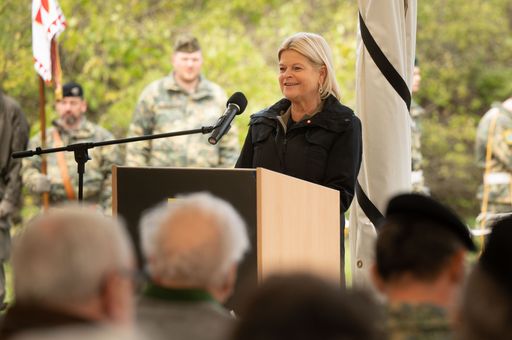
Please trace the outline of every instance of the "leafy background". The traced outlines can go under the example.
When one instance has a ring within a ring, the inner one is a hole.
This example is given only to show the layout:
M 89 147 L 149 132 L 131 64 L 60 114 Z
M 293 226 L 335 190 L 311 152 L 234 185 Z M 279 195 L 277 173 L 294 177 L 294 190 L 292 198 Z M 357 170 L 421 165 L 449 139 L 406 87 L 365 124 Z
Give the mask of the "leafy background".
M 277 80 L 277 66 L 276 51 L 281 41 L 288 35 L 298 31 L 312 31 L 322 34 L 334 50 L 337 76 L 343 90 L 343 101 L 354 108 L 355 100 L 355 47 L 357 24 L 357 3 L 353 1 L 313 0 L 237 0 L 225 2 L 202 0 L 144 0 L 93 1 L 59 0 L 68 22 L 68 29 L 59 37 L 60 51 L 65 81 L 73 79 L 84 85 L 89 106 L 89 118 L 108 128 L 119 138 L 125 135 L 138 95 L 145 85 L 169 72 L 172 41 L 181 32 L 191 32 L 199 37 L 205 58 L 204 74 L 223 86 L 228 94 L 242 90 L 250 100 L 247 112 L 254 112 L 276 101 L 280 96 Z M 502 100 L 512 94 L 512 3 L 508 0 L 419 0 L 418 12 L 417 54 L 422 71 L 422 88 L 415 98 L 427 111 L 422 120 L 423 135 L 424 171 L 433 196 L 453 207 L 470 222 L 477 214 L 479 209 L 475 194 L 481 175 L 474 162 L 473 147 L 477 121 L 493 101 Z M 31 1 L 3 0 L 0 5 L 0 87 L 20 102 L 31 123 L 33 133 L 38 132 L 38 84 L 32 64 L 30 14 Z M 47 104 L 48 120 L 53 117 L 53 94 L 47 90 Z M 243 137 L 249 115 L 245 113 L 238 122 Z

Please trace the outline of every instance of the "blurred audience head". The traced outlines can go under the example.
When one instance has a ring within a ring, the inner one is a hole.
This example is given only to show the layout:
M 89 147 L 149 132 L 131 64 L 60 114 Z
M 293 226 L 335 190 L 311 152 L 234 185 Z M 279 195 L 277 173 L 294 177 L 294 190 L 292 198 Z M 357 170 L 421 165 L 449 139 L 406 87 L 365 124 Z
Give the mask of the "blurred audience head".
M 496 339 L 512 339 L 512 269 L 510 262 L 512 255 L 512 217 L 508 216 L 496 222 L 491 226 L 492 230 L 479 261 L 470 275 L 464 293 L 459 311 L 460 322 L 457 339 L 473 340 Z
M 474 251 L 475 247 L 468 228 L 451 210 L 429 197 L 420 194 L 411 193 L 396 196 L 390 200 L 383 222 L 380 224 L 376 244 L 376 262 L 373 272 L 374 281 L 378 289 L 387 297 L 390 302 L 398 302 L 402 300 L 413 302 L 428 302 L 441 305 L 450 304 L 454 295 L 463 282 L 465 275 L 465 261 L 467 250 Z
M 132 246 L 124 227 L 120 222 L 102 215 L 92 207 L 71 204 L 53 208 L 31 220 L 21 233 L 16 237 L 13 248 L 12 261 L 16 304 L 35 305 L 97 321 L 105 321 L 121 324 L 130 324 L 133 320 L 133 284 L 134 260 Z
M 172 201 L 156 207 L 143 216 L 140 227 L 143 251 L 147 266 L 148 273 L 152 281 L 161 286 L 172 288 L 197 288 L 206 289 L 213 297 L 222 302 L 230 296 L 235 282 L 238 263 L 242 260 L 244 253 L 249 249 L 249 241 L 244 221 L 234 208 L 227 202 L 208 193 L 197 193 L 179 197 Z
M 242 317 L 234 331 L 232 340 L 265 340 L 292 339 L 296 340 L 329 339 L 359 339 L 363 340 L 380 339 L 379 325 L 380 321 L 374 301 L 364 294 L 359 292 L 342 290 L 341 288 L 314 276 L 298 273 L 270 277 L 258 288 L 242 309 Z

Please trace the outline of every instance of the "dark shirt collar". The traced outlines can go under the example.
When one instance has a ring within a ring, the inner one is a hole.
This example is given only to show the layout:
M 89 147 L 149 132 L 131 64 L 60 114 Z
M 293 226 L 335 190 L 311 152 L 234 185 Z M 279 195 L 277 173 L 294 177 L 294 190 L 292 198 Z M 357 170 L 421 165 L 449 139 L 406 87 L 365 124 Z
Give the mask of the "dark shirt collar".
M 144 296 L 150 297 L 162 300 L 174 301 L 189 302 L 201 302 L 203 301 L 216 302 L 214 298 L 207 291 L 200 289 L 178 289 L 165 287 L 157 285 L 153 283 L 148 283 L 144 290 Z
M 0 339 L 6 339 L 26 331 L 32 331 L 59 327 L 63 326 L 93 324 L 96 321 L 54 310 L 34 304 L 23 304 L 17 303 L 8 309 L 3 318 L 0 328 Z

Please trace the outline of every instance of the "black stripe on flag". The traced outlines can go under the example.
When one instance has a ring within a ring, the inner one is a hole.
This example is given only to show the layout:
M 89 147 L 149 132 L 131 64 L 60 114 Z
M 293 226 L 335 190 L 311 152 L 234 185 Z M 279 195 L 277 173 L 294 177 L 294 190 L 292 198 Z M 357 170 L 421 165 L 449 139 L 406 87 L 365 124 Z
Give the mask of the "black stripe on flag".
M 364 44 L 373 60 L 381 72 L 391 85 L 404 101 L 409 111 L 410 110 L 411 100 L 411 94 L 406 83 L 399 73 L 395 69 L 386 57 L 376 42 L 366 26 L 360 12 L 359 15 L 359 19 L 362 39 Z
M 405 81 L 389 61 L 384 54 L 369 31 L 360 13 L 359 14 L 359 18 L 361 34 L 363 42 L 370 55 L 380 71 L 404 101 L 408 110 L 410 110 L 411 100 L 411 94 Z M 356 194 L 358 202 L 366 216 L 367 216 L 375 227 L 378 228 L 379 223 L 383 216 L 383 215 L 368 197 L 365 193 L 360 184 L 357 180 L 356 187 Z

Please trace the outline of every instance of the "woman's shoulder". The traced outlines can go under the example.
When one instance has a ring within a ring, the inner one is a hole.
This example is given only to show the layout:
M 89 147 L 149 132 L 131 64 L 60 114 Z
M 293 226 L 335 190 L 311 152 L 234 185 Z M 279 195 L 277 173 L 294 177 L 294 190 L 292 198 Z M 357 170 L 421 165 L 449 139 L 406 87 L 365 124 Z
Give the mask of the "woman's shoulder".
M 338 117 L 342 118 L 345 117 L 355 117 L 355 114 L 353 110 L 349 107 L 343 104 L 335 97 L 331 95 L 325 100 L 324 107 L 324 111 L 333 113 L 334 114 Z
M 317 116 L 316 123 L 321 126 L 329 130 L 336 132 L 342 132 L 348 129 L 358 128 L 361 124 L 359 118 L 355 114 L 353 110 L 347 106 L 343 105 L 338 99 L 333 96 L 329 96 L 325 101 L 324 106 L 322 110 Z
M 259 121 L 263 119 L 274 119 L 281 114 L 281 112 L 285 110 L 290 106 L 290 102 L 286 99 L 284 98 L 270 106 L 263 109 L 252 114 L 250 118 L 251 122 Z

